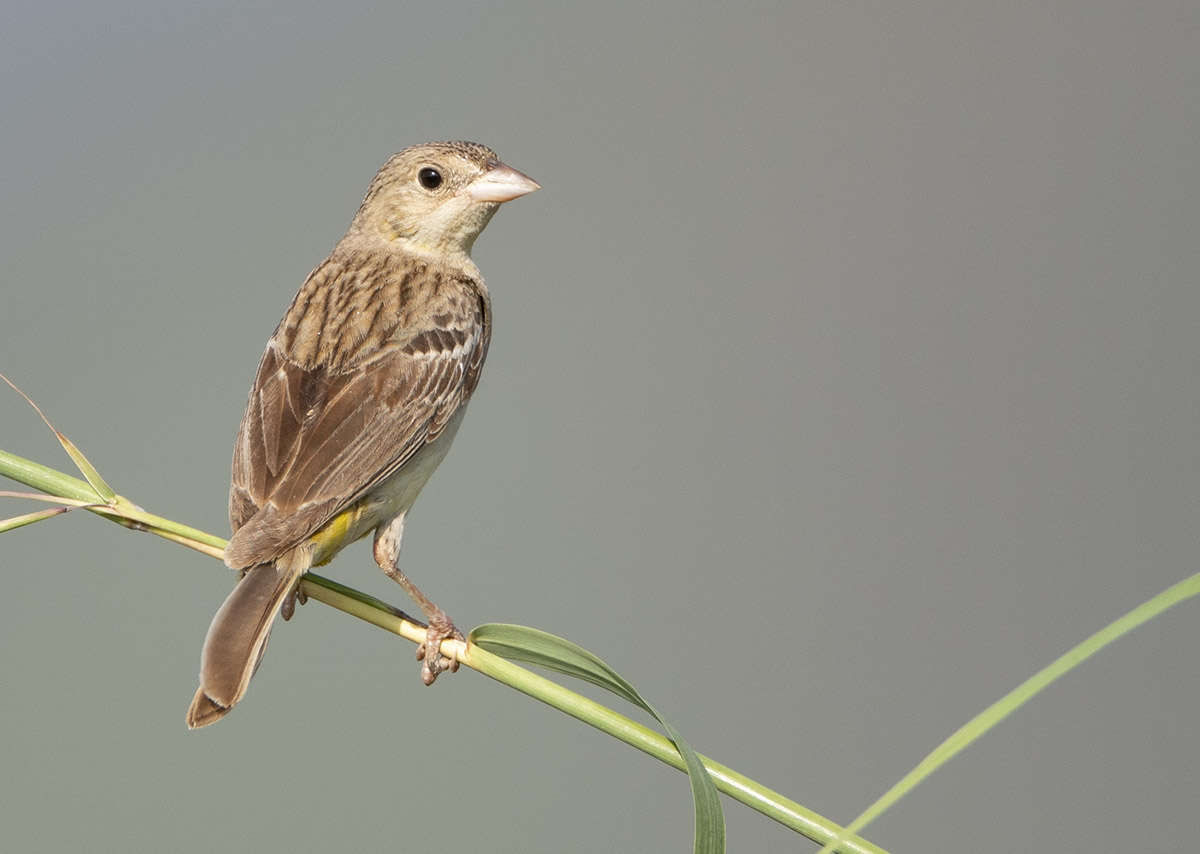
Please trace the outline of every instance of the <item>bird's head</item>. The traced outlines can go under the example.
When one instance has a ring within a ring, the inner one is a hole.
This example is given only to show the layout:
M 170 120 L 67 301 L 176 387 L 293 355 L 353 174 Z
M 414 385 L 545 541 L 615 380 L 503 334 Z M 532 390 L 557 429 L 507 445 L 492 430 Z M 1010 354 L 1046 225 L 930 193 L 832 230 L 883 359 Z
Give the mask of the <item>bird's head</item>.
M 390 241 L 402 241 L 407 250 L 445 256 L 469 256 L 473 244 L 501 203 L 512 200 L 538 189 L 539 185 L 527 176 L 503 164 L 495 153 L 485 146 L 469 142 L 437 142 L 412 146 L 396 154 L 378 171 L 353 222 L 363 233 Z

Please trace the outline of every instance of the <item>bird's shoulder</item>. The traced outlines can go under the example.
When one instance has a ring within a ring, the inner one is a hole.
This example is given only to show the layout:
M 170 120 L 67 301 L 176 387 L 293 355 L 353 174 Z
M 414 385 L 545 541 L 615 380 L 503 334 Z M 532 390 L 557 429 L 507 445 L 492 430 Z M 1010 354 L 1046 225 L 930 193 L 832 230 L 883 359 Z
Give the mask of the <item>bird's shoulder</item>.
M 350 372 L 381 354 L 413 342 L 428 347 L 428 338 L 438 338 L 440 333 L 470 330 L 479 326 L 490 327 L 490 301 L 485 284 L 468 258 L 464 264 L 415 253 L 385 250 L 348 235 L 325 261 L 310 273 L 279 325 L 271 341 L 283 358 L 304 370 L 336 374 Z

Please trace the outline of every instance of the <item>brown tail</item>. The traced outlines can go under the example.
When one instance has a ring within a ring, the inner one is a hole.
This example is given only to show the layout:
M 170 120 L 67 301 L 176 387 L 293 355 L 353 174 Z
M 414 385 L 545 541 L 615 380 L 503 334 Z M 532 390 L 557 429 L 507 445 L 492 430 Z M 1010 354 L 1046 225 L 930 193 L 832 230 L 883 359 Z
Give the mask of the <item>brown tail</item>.
M 214 617 L 206 636 L 201 657 L 200 685 L 187 714 L 187 725 L 193 729 L 209 725 L 226 715 L 242 697 L 263 655 L 273 622 L 282 602 L 295 587 L 302 573 L 272 564 L 263 564 L 250 569 L 236 585 Z

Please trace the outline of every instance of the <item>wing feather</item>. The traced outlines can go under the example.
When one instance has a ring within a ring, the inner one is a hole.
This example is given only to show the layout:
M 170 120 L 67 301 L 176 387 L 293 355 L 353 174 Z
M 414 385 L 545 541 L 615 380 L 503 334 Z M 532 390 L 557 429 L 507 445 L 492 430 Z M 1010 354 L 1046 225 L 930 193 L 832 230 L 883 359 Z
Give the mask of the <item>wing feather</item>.
M 402 311 L 381 345 L 372 352 L 353 342 L 362 358 L 346 369 L 344 355 L 335 353 L 321 363 L 306 365 L 285 356 L 287 316 L 264 352 L 235 448 L 230 506 L 234 536 L 226 553 L 226 562 L 237 569 L 273 560 L 316 532 L 326 522 L 399 470 L 423 445 L 435 440 L 474 390 L 490 336 L 490 312 L 486 292 L 478 280 L 457 275 L 436 285 L 443 310 L 415 328 L 405 325 Z M 447 298 L 448 284 L 456 290 Z

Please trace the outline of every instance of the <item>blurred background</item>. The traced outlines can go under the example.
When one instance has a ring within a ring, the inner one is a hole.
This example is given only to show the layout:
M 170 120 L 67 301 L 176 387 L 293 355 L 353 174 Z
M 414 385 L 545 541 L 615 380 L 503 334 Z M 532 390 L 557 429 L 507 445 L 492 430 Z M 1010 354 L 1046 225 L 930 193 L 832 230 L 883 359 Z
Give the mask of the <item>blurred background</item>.
M 1198 568 L 1200 301 L 1200 7 L 1193 2 L 810 4 L 748 0 L 721 10 L 677 3 L 556 4 L 11 3 L 0 15 L 0 367 L 79 445 L 118 491 L 155 513 L 223 535 L 232 444 L 260 352 L 298 286 L 344 232 L 378 166 L 402 146 L 439 138 L 483 141 L 544 188 L 502 210 L 474 250 L 495 299 L 494 339 L 481 385 L 454 449 L 409 517 L 402 566 L 465 629 L 489 620 L 528 624 L 574 639 L 623 673 L 699 750 L 835 820 L 849 821 L 966 720 L 1081 639 Z M 185 729 L 205 629 L 234 579 L 218 562 L 77 512 L 1 537 L 0 825 L 11 851 L 690 851 L 691 803 L 684 776 L 469 671 L 422 688 L 412 646 L 314 602 L 281 627 L 243 705 L 217 727 Z M 864 835 L 895 852 L 1183 850 L 1200 835 L 1196 603 L 1169 612 L 1054 685 L 872 825 Z M 17 394 L 0 388 L 0 447 L 69 471 L 54 438 Z M 726 802 L 730 851 L 810 850 L 810 844 L 737 803 Z M 361 543 L 326 569 L 330 576 L 410 609 Z M 3 499 L 0 518 L 42 506 Z

